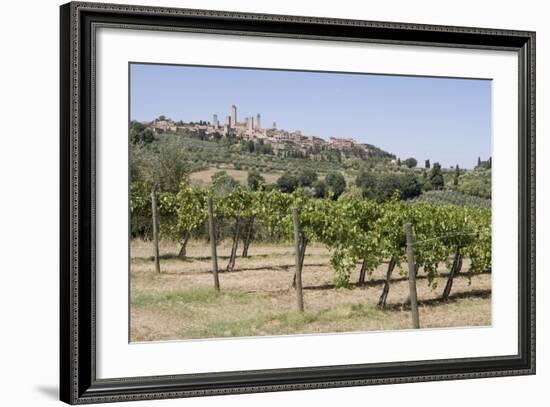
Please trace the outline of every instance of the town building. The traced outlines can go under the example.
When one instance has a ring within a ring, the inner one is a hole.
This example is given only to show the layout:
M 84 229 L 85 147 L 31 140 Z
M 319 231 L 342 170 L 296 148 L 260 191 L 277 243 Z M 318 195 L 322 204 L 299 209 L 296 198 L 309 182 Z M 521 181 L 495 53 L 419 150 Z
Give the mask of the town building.
M 355 143 L 355 140 L 351 138 L 342 138 L 330 137 L 329 141 L 329 145 L 333 148 L 341 150 L 351 150 Z
M 270 128 L 262 128 L 260 112 L 253 116 L 245 117 L 243 122 L 238 122 L 237 106 L 233 104 L 230 108 L 229 115 L 225 116 L 223 127 L 221 125 L 217 114 L 212 114 L 212 122 L 186 123 L 178 122 L 178 125 L 170 119 L 162 120 L 157 119 L 147 125 L 157 132 L 176 132 L 180 130 L 188 130 L 194 132 L 201 132 L 211 137 L 215 137 L 216 133 L 225 136 L 232 135 L 247 141 L 270 143 L 274 152 L 278 153 L 290 149 L 310 154 L 312 159 L 316 159 L 315 155 L 319 156 L 320 151 L 327 149 L 334 149 L 344 153 L 348 152 L 356 145 L 362 147 L 368 152 L 368 147 L 357 143 L 353 138 L 330 137 L 328 141 L 323 138 L 313 135 L 303 135 L 299 129 L 291 132 L 283 129 L 278 129 L 275 121 Z
M 177 127 L 175 123 L 171 120 L 167 119 L 168 120 L 160 120 L 156 119 L 148 126 L 156 132 L 162 132 L 173 131 L 173 132 L 177 131 Z
M 234 105 L 232 105 L 231 108 L 231 127 L 236 127 L 237 123 L 237 107 Z
M 261 130 L 261 117 L 260 113 L 257 113 L 256 118 L 256 128 L 257 130 Z

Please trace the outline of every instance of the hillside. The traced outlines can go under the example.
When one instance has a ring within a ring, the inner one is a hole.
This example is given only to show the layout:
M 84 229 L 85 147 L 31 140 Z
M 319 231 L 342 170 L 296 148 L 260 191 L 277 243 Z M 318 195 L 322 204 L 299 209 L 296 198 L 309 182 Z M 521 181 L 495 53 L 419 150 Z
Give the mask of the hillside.
M 316 196 L 324 196 L 329 192 L 324 180 L 329 173 L 338 173 L 343 177 L 341 193 L 345 191 L 349 194 L 361 193 L 363 197 L 379 201 L 387 201 L 397 192 L 400 199 L 410 199 L 425 194 L 419 199 L 437 203 L 455 203 L 485 207 L 489 205 L 491 194 L 491 170 L 483 168 L 472 170 L 445 169 L 435 163 L 429 168 L 419 168 L 413 158 L 402 162 L 391 153 L 369 144 L 355 144 L 350 148 L 333 148 L 328 144 L 323 148 L 308 150 L 296 150 L 297 145 L 290 142 L 275 149 L 264 141 L 247 140 L 236 137 L 208 136 L 202 133 L 184 130 L 160 132 L 155 133 L 146 128 L 137 134 L 131 127 L 131 177 L 134 181 L 150 179 L 151 174 L 155 173 L 159 183 L 170 190 L 177 189 L 182 176 L 188 177 L 192 184 L 206 186 L 211 185 L 214 175 L 222 171 L 232 179 L 242 185 L 247 185 L 249 173 L 256 172 L 266 187 L 292 191 L 296 186 L 315 188 L 310 192 Z M 434 178 L 434 172 L 436 165 L 440 174 Z M 467 198 L 471 196 L 481 198 L 475 201 Z M 434 188 L 436 192 L 428 194 Z
M 323 151 L 315 158 L 293 153 L 292 145 L 286 152 L 281 151 L 277 153 L 268 150 L 252 149 L 247 142 L 229 139 L 209 140 L 204 140 L 197 137 L 192 137 L 185 133 L 166 134 L 159 134 L 151 146 L 167 146 L 181 150 L 182 158 L 193 164 L 193 171 L 202 170 L 209 168 L 232 168 L 246 171 L 254 169 L 263 173 L 274 173 L 297 170 L 307 168 L 320 173 L 325 173 L 331 171 L 344 171 L 351 168 L 359 169 L 362 165 L 389 164 L 394 155 L 372 145 L 361 145 L 348 152 L 340 152 L 336 150 L 329 150 Z

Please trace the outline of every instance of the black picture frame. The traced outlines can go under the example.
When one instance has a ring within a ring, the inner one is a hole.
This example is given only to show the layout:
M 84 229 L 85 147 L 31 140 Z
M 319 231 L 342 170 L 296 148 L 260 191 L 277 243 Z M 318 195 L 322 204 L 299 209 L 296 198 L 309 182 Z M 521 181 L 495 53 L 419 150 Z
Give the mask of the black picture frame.
M 60 219 L 60 399 L 67 403 L 76 404 L 290 390 L 327 388 L 334 387 L 535 374 L 535 32 L 351 20 L 122 5 L 73 2 L 60 6 Z M 178 30 L 239 35 L 331 40 L 514 51 L 519 55 L 519 162 L 518 171 L 519 187 L 518 272 L 519 324 L 518 353 L 508 356 L 329 366 L 178 375 L 104 379 L 96 379 L 95 314 L 95 125 L 94 121 L 95 105 L 94 37 L 96 27 L 114 26 L 137 30 Z

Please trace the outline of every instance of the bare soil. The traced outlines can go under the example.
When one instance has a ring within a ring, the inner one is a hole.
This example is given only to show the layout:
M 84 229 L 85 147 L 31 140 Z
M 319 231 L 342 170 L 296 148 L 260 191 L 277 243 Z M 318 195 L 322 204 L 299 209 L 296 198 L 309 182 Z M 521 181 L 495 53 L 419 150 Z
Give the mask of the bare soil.
M 215 174 L 220 171 L 225 171 L 226 173 L 237 181 L 246 186 L 248 174 L 249 170 L 239 170 L 231 168 L 222 168 L 210 167 L 200 171 L 195 172 L 190 175 L 190 180 L 193 184 L 200 185 L 210 185 L 212 181 L 211 177 Z M 282 174 L 282 172 L 261 172 L 260 174 L 263 176 L 267 183 L 274 183 Z
M 248 258 L 238 257 L 234 271 L 219 273 L 221 292 L 214 291 L 208 243 L 193 241 L 188 244 L 186 259 L 178 259 L 179 245 L 171 242 L 161 242 L 161 275 L 154 271 L 151 242 L 136 240 L 131 243 L 131 341 L 145 341 L 221 337 L 407 329 L 411 326 L 411 312 L 405 304 L 408 296 L 408 282 L 405 273 L 395 268 L 386 308 L 380 309 L 376 307 L 384 282 L 387 264 L 382 264 L 368 279 L 365 287 L 334 288 L 334 275 L 329 263 L 330 253 L 324 246 L 313 244 L 307 248 L 303 271 L 304 301 L 305 313 L 296 312 L 296 292 L 291 286 L 294 269 L 294 254 L 291 244 L 251 245 Z M 439 299 L 446 282 L 446 266 L 441 266 L 442 277 L 437 279 L 435 290 L 429 287 L 423 271 L 419 271 L 417 285 L 421 328 L 486 326 L 491 324 L 491 274 L 468 276 L 468 259 L 463 264 L 463 271 L 454 281 L 451 297 L 446 303 Z M 218 263 L 221 272 L 226 268 L 231 242 L 222 242 L 218 247 Z M 351 278 L 353 284 L 357 281 L 360 267 L 359 263 Z

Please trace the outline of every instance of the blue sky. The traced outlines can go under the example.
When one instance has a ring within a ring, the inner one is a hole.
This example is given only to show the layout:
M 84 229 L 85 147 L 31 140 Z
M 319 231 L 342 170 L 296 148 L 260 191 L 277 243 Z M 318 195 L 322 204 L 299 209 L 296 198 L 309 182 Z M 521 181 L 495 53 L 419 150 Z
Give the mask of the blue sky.
M 479 155 L 486 160 L 491 154 L 491 81 L 487 80 L 379 75 L 198 67 L 167 65 L 131 64 L 131 119 L 140 121 L 151 120 L 162 114 L 175 120 L 192 121 L 204 120 L 211 121 L 215 113 L 222 123 L 232 104 L 238 107 L 238 120 L 261 113 L 263 127 L 276 121 L 277 127 L 292 131 L 301 130 L 303 134 L 324 137 L 352 137 L 361 142 L 373 144 L 402 158 L 415 157 L 422 166 L 425 159 L 441 163 L 445 168 L 457 164 L 464 168 L 473 168 Z

